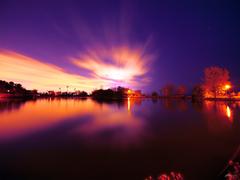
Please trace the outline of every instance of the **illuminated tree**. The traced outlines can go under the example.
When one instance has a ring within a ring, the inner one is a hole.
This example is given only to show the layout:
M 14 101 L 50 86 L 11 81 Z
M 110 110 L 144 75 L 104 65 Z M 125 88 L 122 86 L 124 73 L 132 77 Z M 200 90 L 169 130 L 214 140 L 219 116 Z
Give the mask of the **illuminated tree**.
M 211 67 L 205 68 L 204 73 L 204 82 L 203 87 L 205 95 L 205 97 L 210 97 L 214 96 L 215 98 L 219 95 L 224 95 L 222 94 L 226 93 L 226 86 L 228 87 L 230 83 L 229 80 L 229 73 L 227 69 L 213 66 L 214 67 Z

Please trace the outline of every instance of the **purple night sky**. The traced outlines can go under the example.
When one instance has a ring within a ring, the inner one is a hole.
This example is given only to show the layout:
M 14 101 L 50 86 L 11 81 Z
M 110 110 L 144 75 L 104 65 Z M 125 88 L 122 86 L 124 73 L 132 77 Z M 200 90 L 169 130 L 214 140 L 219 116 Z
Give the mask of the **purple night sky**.
M 86 85 L 78 87 L 89 90 L 101 85 L 106 86 L 124 85 L 134 88 L 140 88 L 146 91 L 158 90 L 167 83 L 173 83 L 177 85 L 184 84 L 189 87 L 200 82 L 203 75 L 203 68 L 216 65 L 227 68 L 230 72 L 232 82 L 239 83 L 240 71 L 240 49 L 240 5 L 233 1 L 145 1 L 119 1 L 89 0 L 85 1 L 77 0 L 49 0 L 1 0 L 0 5 L 0 54 L 1 67 L 0 80 L 15 80 L 30 88 L 35 88 L 34 76 L 39 76 L 38 81 L 45 81 L 40 76 L 45 74 L 45 64 L 51 67 L 46 73 L 49 73 L 49 84 L 55 81 L 55 76 L 60 71 L 63 75 L 57 81 L 56 86 L 61 87 L 60 79 L 65 86 L 69 82 L 72 87 L 78 82 Z M 32 68 L 36 67 L 36 73 L 26 72 L 21 66 Z M 17 64 L 20 55 L 23 59 L 30 58 L 23 64 Z M 19 69 L 11 73 L 5 68 L 5 64 L 11 68 Z M 12 78 L 19 75 L 19 78 Z M 22 77 L 21 73 L 26 73 Z M 33 77 L 28 76 L 33 73 Z

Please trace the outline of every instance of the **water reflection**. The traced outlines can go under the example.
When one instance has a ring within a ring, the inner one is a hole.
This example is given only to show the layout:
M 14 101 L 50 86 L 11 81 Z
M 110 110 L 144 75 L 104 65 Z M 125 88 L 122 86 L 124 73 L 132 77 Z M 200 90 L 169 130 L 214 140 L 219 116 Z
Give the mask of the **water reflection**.
M 172 99 L 174 100 L 168 99 L 164 99 L 160 101 L 163 103 L 164 108 L 168 110 L 171 110 L 176 111 L 174 110 L 183 111 L 187 111 L 189 106 L 189 102 L 190 104 L 189 100 L 177 99 Z
M 29 100 L 22 100 L 16 99 L 10 100 L 6 99 L 2 99 L 1 101 L 0 99 L 0 112 L 7 111 L 11 111 L 16 110 L 20 108 L 21 108 L 21 107 L 24 103 L 28 101 Z
M 115 127 L 124 132 L 125 138 L 131 134 L 138 134 L 141 130 L 144 121 L 142 119 L 144 118 L 135 113 L 130 114 L 125 112 L 132 112 L 136 108 L 141 107 L 142 111 L 146 110 L 146 106 L 143 110 L 142 103 L 143 99 L 139 98 L 128 98 L 122 101 L 99 101 L 88 99 L 53 99 L 40 99 L 36 101 L 0 101 L 0 139 L 19 137 L 35 131 L 47 128 L 59 123 L 66 121 L 66 119 L 72 119 L 81 117 L 83 120 L 85 116 L 90 116 L 92 120 L 82 124 L 78 127 L 74 127 L 75 131 L 77 130 L 83 134 L 92 134 L 104 131 L 108 128 L 112 129 Z M 223 102 L 205 101 L 200 104 L 193 103 L 193 104 L 186 100 L 160 100 L 159 102 L 165 109 L 170 110 L 186 112 L 187 113 L 189 106 L 196 108 L 197 110 L 206 114 L 206 118 L 208 122 L 208 126 L 220 129 L 218 124 L 226 124 L 225 118 L 229 123 L 233 123 L 234 116 L 233 114 L 235 109 L 239 107 L 239 103 L 229 103 Z M 153 104 L 158 104 L 158 101 L 154 101 Z
M 1 107 L 0 116 L 0 159 L 6 164 L 10 164 L 8 172 L 18 172 L 20 166 L 24 172 L 29 173 L 29 167 L 37 174 L 42 173 L 48 175 L 52 173 L 56 176 L 62 176 L 62 171 L 68 178 L 69 172 L 73 175 L 71 179 L 110 179 L 123 179 L 128 175 L 129 179 L 143 179 L 151 175 L 158 176 L 160 172 L 169 174 L 172 170 L 183 173 L 185 179 L 196 179 L 196 173 L 203 179 L 214 179 L 231 155 L 239 144 L 239 121 L 240 103 L 207 101 L 194 103 L 188 100 L 158 100 L 135 98 L 129 98 L 122 101 L 98 101 L 90 99 L 53 99 L 39 99 L 35 101 L 17 102 L 0 102 Z M 9 161 L 13 156 L 17 158 L 13 163 Z M 98 170 L 100 166 L 104 170 L 102 175 Z M 104 176 L 109 172 L 113 173 L 108 177 Z M 79 178 L 73 177 L 80 174 Z
M 127 106 L 129 112 L 131 109 L 131 104 L 130 97 L 128 97 L 127 100 Z
M 121 100 L 120 98 L 120 100 L 106 99 L 91 99 L 101 105 L 107 104 L 110 105 L 117 105 L 117 107 L 122 108 L 124 106 L 125 102 L 125 100 Z
M 238 102 L 234 102 L 234 103 L 229 102 L 217 101 L 219 102 L 211 101 L 204 101 L 204 110 L 210 113 L 213 112 L 217 113 L 218 116 L 225 117 L 225 119 L 229 120 L 229 122 L 233 123 L 233 112 L 235 108 L 236 110 L 236 106 L 238 105 Z
M 73 121 L 77 121 L 79 126 L 74 125 L 70 133 L 77 132 L 85 136 L 93 135 L 99 134 L 110 129 L 113 130 L 116 135 L 111 137 L 123 142 L 126 138 L 128 142 L 141 131 L 141 121 L 139 117 L 135 117 L 125 111 L 131 112 L 131 107 L 142 104 L 139 100 L 133 99 L 129 99 L 122 101 L 110 101 L 104 102 L 94 101 L 90 99 L 66 99 L 50 98 L 48 99 L 40 99 L 35 102 L 31 101 L 26 102 L 22 102 L 21 107 L 19 102 L 11 101 L 11 107 L 20 107 L 18 108 L 9 108 L 9 102 L 4 104 L 7 111 L 0 113 L 0 140 L 19 138 L 46 129 L 53 127 L 58 124 Z M 87 116 L 90 120 L 86 120 Z M 126 104 L 127 109 L 124 108 Z
M 7 108 L 6 107 L 6 111 L 0 113 L 0 140 L 9 139 L 32 133 L 38 130 L 44 129 L 61 122 L 66 118 L 70 118 L 79 115 L 83 115 L 89 112 L 94 112 L 99 111 L 99 104 L 92 101 L 87 100 L 85 101 L 81 100 L 67 99 L 40 99 L 36 101 L 29 101 L 20 103 L 19 101 L 11 101 L 12 106 L 19 108 L 9 109 L 8 106 L 9 103 L 5 104 Z
M 111 136 L 109 136 L 113 142 L 117 142 L 118 145 L 122 145 L 132 143 L 138 143 L 138 139 L 143 127 L 142 117 L 136 116 L 130 113 L 134 108 L 136 106 L 140 106 L 142 102 L 142 99 L 132 98 L 121 101 L 99 101 L 88 99 L 74 99 L 52 98 L 47 99 L 40 99 L 36 101 L 1 101 L 1 108 L 5 110 L 0 113 L 0 141 L 10 140 L 23 137 L 52 128 L 60 124 L 74 122 L 74 126 L 70 128 L 68 133 L 78 134 L 84 137 L 104 137 L 100 135 L 110 131 L 111 131 Z

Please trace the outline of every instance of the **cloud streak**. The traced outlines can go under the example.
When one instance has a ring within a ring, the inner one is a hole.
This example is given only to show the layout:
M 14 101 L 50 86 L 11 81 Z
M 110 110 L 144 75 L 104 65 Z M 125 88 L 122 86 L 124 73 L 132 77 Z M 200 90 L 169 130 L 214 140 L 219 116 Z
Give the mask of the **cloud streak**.
M 95 89 L 101 87 L 107 88 L 115 86 L 125 86 L 135 88 L 145 85 L 150 79 L 145 75 L 149 70 L 149 64 L 153 58 L 151 55 L 145 54 L 143 49 L 140 48 L 132 50 L 126 47 L 115 48 L 109 49 L 101 47 L 89 50 L 75 58 L 70 58 L 71 62 L 81 68 L 90 72 L 89 76 L 84 75 L 72 74 L 57 66 L 51 64 L 45 63 L 27 56 L 10 51 L 0 50 L 0 79 L 8 81 L 12 81 L 20 83 L 25 87 L 29 89 L 37 89 L 41 91 L 54 90 L 56 91 L 60 89 L 64 91 L 68 85 L 70 90 L 83 90 L 90 92 Z
M 31 89 L 37 89 L 41 91 L 52 90 L 67 90 L 66 86 L 70 86 L 69 90 L 79 89 L 89 92 L 99 87 L 108 88 L 118 86 L 122 86 L 136 89 L 141 88 L 150 82 L 149 72 L 151 71 L 151 62 L 156 58 L 155 54 L 151 53 L 148 51 L 151 38 L 143 38 L 147 41 L 140 42 L 132 37 L 132 22 L 124 3 L 122 9 L 122 10 L 117 21 L 110 21 L 107 19 L 106 24 L 100 25 L 97 31 L 95 26 L 89 26 L 83 22 L 80 18 L 74 21 L 75 18 L 70 18 L 70 22 L 73 32 L 69 34 L 64 27 L 59 26 L 57 22 L 53 23 L 57 34 L 64 36 L 75 37 L 78 44 L 75 53 L 68 55 L 66 61 L 70 61 L 71 65 L 77 66 L 80 69 L 74 73 L 76 74 L 69 73 L 64 67 L 64 69 L 52 64 L 43 63 L 39 60 L 20 54 L 10 51 L 0 50 L 0 79 L 8 81 L 12 81 L 20 83 L 25 87 Z M 61 53 L 57 52 L 56 57 L 61 56 Z M 49 59 L 42 59 L 50 62 L 52 61 Z M 60 66 L 63 62 L 59 62 Z
M 90 73 L 92 77 L 99 78 L 105 80 L 109 80 L 114 83 L 127 86 L 131 86 L 138 87 L 146 84 L 146 79 L 150 79 L 145 76 L 150 71 L 150 64 L 154 58 L 154 56 L 145 52 L 143 48 L 139 48 L 131 49 L 125 46 L 112 48 L 100 47 L 99 46 L 89 50 L 74 58 L 70 58 L 73 63 L 79 67 L 83 69 L 87 69 Z
M 0 79 L 8 81 L 12 81 L 22 83 L 24 87 L 31 89 L 39 89 L 40 91 L 53 90 L 59 90 L 60 87 L 62 91 L 66 90 L 66 86 L 73 90 L 74 89 L 84 90 L 90 92 L 95 88 L 99 87 L 104 84 L 109 84 L 112 82 L 109 80 L 104 80 L 96 77 L 92 78 L 87 77 L 79 75 L 69 73 L 65 71 L 61 68 L 57 66 L 50 64 L 44 63 L 38 60 L 16 53 L 10 51 L 6 51 L 0 50 Z

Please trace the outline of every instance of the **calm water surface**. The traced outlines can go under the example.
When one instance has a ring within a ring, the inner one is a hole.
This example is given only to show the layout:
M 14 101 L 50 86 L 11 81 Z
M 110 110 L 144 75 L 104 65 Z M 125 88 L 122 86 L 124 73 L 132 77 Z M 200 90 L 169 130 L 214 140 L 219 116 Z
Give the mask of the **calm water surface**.
M 240 102 L 214 102 L 208 101 L 201 103 L 195 103 L 185 100 L 162 100 L 140 99 L 127 99 L 121 102 L 99 102 L 89 99 L 39 99 L 34 101 L 6 100 L 0 100 L 0 179 L 137 179 L 141 180 L 150 175 L 155 176 L 173 171 L 181 172 L 186 179 L 218 179 L 222 177 L 221 171 L 225 168 L 227 161 L 233 157 L 239 161 L 238 149 L 240 142 Z

